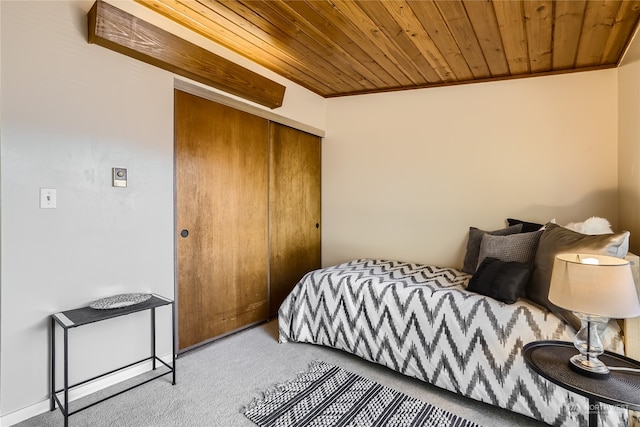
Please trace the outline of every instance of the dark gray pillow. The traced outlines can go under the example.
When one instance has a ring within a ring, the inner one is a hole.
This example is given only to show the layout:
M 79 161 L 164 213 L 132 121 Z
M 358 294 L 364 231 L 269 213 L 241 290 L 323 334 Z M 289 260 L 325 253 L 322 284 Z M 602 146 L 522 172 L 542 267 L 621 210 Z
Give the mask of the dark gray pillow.
M 551 304 L 548 299 L 549 287 L 555 256 L 560 253 L 566 252 L 587 253 L 613 256 L 623 258 L 627 255 L 630 235 L 628 231 L 613 234 L 593 235 L 587 235 L 575 232 L 553 223 L 547 223 L 541 236 L 534 262 L 534 267 L 530 281 L 525 290 L 525 297 L 530 300 L 545 307 L 572 326 L 577 330 L 580 328 L 580 321 L 573 313 Z
M 481 294 L 503 302 L 507 304 L 512 304 L 516 302 L 521 295 L 529 280 L 533 265 L 532 263 L 523 263 L 512 261 L 508 262 L 502 261 L 496 258 L 486 257 L 470 280 L 467 290 Z
M 524 263 L 529 263 L 534 261 L 539 241 L 543 231 L 534 231 L 536 232 L 521 233 L 504 236 L 496 236 L 485 234 L 482 239 L 478 260 L 478 267 L 486 257 L 491 257 L 496 258 L 502 261 L 514 261 Z
M 520 224 L 522 224 L 523 228 L 522 227 L 522 232 L 531 232 L 541 230 L 544 225 L 532 222 L 524 221 L 518 219 L 508 218 L 507 217 L 507 222 L 509 226 Z
M 518 233 L 522 230 L 522 223 L 505 228 L 492 231 L 485 231 L 474 227 L 470 227 L 469 232 L 467 246 L 462 271 L 470 274 L 474 273 L 478 264 L 478 259 L 482 238 L 485 234 L 496 235 L 508 235 Z

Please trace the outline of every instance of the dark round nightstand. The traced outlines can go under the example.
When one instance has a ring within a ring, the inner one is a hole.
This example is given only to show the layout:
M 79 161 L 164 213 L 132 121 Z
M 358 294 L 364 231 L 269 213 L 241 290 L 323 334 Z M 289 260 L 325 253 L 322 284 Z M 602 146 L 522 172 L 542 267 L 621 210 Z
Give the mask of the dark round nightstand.
M 598 402 L 634 410 L 640 410 L 640 373 L 612 370 L 610 375 L 606 378 L 602 379 L 593 378 L 577 373 L 569 367 L 569 358 L 578 352 L 572 343 L 560 341 L 537 341 L 524 345 L 523 354 L 526 364 L 538 374 L 555 384 L 589 399 L 589 427 L 597 427 Z M 607 351 L 598 358 L 608 366 L 640 369 L 640 362 L 611 352 Z

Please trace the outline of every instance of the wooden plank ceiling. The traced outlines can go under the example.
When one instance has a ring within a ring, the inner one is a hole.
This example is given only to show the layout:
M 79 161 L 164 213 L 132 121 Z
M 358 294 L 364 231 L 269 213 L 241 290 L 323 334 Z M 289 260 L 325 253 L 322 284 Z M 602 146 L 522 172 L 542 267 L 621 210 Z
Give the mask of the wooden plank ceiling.
M 616 67 L 635 32 L 640 14 L 640 1 L 584 0 L 553 1 L 547 0 L 359 0 L 135 0 L 220 44 L 324 97 L 438 86 L 555 73 Z

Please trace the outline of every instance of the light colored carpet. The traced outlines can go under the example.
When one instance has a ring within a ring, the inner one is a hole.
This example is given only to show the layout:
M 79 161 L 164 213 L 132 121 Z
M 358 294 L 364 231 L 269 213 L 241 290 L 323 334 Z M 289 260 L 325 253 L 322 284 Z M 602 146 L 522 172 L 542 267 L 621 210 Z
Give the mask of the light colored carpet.
M 451 393 L 417 380 L 403 376 L 387 368 L 368 362 L 344 352 L 310 344 L 292 343 L 278 344 L 277 321 L 270 322 L 219 340 L 183 355 L 177 359 L 177 384 L 172 387 L 169 375 L 151 382 L 71 416 L 69 420 L 70 426 L 225 426 L 255 426 L 240 413 L 240 409 L 273 385 L 292 379 L 299 371 L 304 371 L 312 360 L 323 360 L 454 413 L 484 426 L 539 426 L 546 425 L 532 419 Z M 63 422 L 63 415 L 57 409 L 24 421 L 17 426 L 60 426 Z

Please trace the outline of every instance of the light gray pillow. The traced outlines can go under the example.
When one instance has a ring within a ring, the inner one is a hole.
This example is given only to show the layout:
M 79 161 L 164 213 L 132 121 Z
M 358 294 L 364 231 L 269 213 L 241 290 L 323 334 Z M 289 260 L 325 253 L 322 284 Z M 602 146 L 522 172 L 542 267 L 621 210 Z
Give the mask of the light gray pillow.
M 534 263 L 534 269 L 529 283 L 525 290 L 525 297 L 530 300 L 545 307 L 572 326 L 577 330 L 580 328 L 580 320 L 570 312 L 556 306 L 549 302 L 548 297 L 551 275 L 555 256 L 560 253 L 566 252 L 600 254 L 624 258 L 628 252 L 630 232 L 626 231 L 614 234 L 592 235 L 586 235 L 565 228 L 556 224 L 548 223 L 541 237 Z
M 485 231 L 474 227 L 470 227 L 469 232 L 467 246 L 462 271 L 472 275 L 475 272 L 478 265 L 478 258 L 482 239 L 485 234 L 496 235 L 509 235 L 519 233 L 522 229 L 523 225 L 521 223 L 501 229 L 492 231 Z
M 496 258 L 501 261 L 508 262 L 516 262 L 528 264 L 534 261 L 539 241 L 543 230 L 531 232 L 514 234 L 505 236 L 497 236 L 485 234 L 482 239 L 478 260 L 478 267 L 483 262 L 486 257 Z

